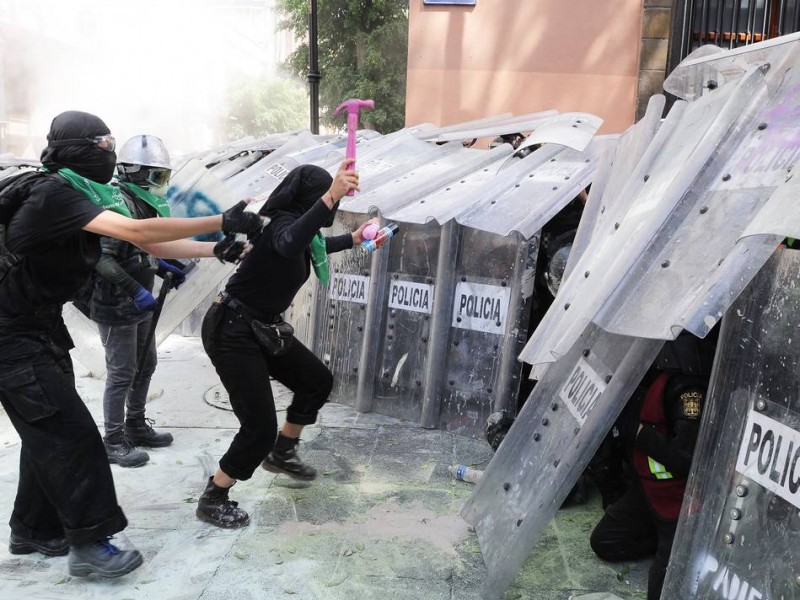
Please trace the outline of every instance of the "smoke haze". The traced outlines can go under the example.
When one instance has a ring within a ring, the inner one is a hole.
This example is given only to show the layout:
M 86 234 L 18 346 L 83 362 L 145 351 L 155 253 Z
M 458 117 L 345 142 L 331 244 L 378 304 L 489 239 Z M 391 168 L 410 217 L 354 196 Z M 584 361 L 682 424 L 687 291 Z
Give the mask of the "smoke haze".
M 276 33 L 271 1 L 263 0 L 0 0 L 0 32 L 2 40 L 4 150 L 28 158 L 37 158 L 45 142 L 44 137 L 54 116 L 65 110 L 82 110 L 101 116 L 120 143 L 137 133 L 150 133 L 162 137 L 172 154 L 206 149 L 226 141 L 224 99 L 229 82 L 243 78 L 268 76 L 276 71 L 280 35 Z

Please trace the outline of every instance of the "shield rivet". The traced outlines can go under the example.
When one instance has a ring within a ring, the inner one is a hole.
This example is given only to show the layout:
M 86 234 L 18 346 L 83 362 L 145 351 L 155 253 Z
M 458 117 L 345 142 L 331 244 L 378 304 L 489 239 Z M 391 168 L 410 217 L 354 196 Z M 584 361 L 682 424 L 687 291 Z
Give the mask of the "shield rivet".
M 764 411 L 766 408 L 766 404 L 765 400 L 761 399 L 759 399 L 756 403 L 755 405 L 756 409 L 760 411 Z
M 731 519 L 737 521 L 735 520 L 740 520 L 742 516 L 742 514 L 741 510 L 737 508 L 734 508 L 730 510 L 729 514 Z
M 735 537 L 733 533 L 729 532 L 728 532 L 724 534 L 723 538 L 723 542 L 726 544 L 731 544 L 735 541 Z
M 736 486 L 735 490 L 735 494 L 739 497 L 745 497 L 748 492 L 748 488 L 744 485 L 740 484 Z

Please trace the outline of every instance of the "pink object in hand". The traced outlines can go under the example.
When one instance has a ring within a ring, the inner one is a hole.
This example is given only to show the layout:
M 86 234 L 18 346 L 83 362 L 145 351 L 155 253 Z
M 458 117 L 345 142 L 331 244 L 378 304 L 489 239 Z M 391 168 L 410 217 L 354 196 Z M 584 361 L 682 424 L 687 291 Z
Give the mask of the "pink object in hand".
M 374 224 L 369 224 L 362 232 L 362 237 L 367 240 L 373 240 L 379 229 L 379 226 Z
M 348 117 L 347 120 L 347 133 L 346 158 L 356 158 L 356 135 L 359 119 L 359 112 L 361 108 L 374 109 L 374 100 L 349 99 L 338 106 L 334 114 L 337 115 L 344 110 L 347 110 Z M 346 196 L 353 196 L 355 191 L 351 189 Z M 348 170 L 355 170 L 355 165 L 351 164 Z

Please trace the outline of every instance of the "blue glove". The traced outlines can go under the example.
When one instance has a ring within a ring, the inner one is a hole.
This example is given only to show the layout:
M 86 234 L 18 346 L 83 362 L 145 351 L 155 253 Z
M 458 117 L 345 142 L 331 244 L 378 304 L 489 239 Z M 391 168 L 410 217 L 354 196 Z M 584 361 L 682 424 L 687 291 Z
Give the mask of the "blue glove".
M 182 269 L 162 259 L 158 259 L 158 267 L 157 274 L 163 278 L 168 273 L 172 273 L 172 285 L 176 290 L 186 279 L 186 275 Z
M 157 305 L 157 302 L 154 296 L 145 288 L 140 286 L 133 298 L 134 306 L 140 311 L 154 311 Z

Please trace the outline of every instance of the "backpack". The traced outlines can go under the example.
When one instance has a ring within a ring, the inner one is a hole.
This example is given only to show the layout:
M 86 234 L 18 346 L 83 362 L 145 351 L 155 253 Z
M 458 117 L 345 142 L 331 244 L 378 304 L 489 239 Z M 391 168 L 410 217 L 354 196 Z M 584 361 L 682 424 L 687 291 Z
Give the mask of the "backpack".
M 0 284 L 7 275 L 20 261 L 19 257 L 10 251 L 6 245 L 6 228 L 14 214 L 19 208 L 36 183 L 52 175 L 39 171 L 27 171 L 0 179 Z M 11 193 L 21 189 L 23 193 Z

